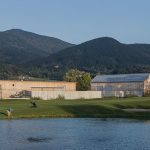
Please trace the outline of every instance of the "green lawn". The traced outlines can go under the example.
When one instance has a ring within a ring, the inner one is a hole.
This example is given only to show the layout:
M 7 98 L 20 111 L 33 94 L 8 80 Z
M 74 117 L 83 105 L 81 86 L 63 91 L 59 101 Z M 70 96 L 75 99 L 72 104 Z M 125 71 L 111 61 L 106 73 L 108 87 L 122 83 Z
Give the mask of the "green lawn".
M 11 108 L 14 110 L 13 113 L 13 118 L 28 118 L 49 117 L 102 117 L 106 117 L 113 118 L 111 117 L 118 118 L 129 118 L 146 119 L 150 119 L 150 112 L 131 112 L 133 113 L 125 112 L 121 109 L 128 108 L 141 108 L 150 109 L 150 97 L 140 97 L 136 98 L 119 98 L 121 99 L 115 98 L 109 98 L 94 100 L 51 100 L 49 101 L 35 100 L 37 104 L 37 108 L 32 108 L 30 104 L 31 100 L 1 100 L 0 103 L 0 119 L 7 118 L 6 111 L 7 108 Z

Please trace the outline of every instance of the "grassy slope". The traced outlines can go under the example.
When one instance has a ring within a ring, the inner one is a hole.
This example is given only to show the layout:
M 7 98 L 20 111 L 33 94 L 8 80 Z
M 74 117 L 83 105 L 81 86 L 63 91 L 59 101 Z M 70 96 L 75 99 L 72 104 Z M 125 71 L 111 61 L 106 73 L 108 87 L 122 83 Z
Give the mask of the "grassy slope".
M 5 110 L 10 107 L 14 110 L 13 114 L 13 118 L 29 118 L 36 117 L 34 118 L 43 117 L 109 117 L 109 118 L 113 117 L 117 118 L 122 117 L 128 118 L 149 119 L 150 119 L 150 112 L 130 113 L 125 112 L 120 109 L 125 108 L 143 108 L 150 109 L 150 97 L 145 97 L 141 98 L 127 98 L 123 99 L 111 98 L 96 100 L 61 100 L 41 101 L 36 101 L 36 102 L 38 106 L 37 108 L 32 108 L 30 102 L 30 100 L 4 100 L 0 101 L 0 118 L 7 118 L 6 114 L 5 116 L 6 111 Z

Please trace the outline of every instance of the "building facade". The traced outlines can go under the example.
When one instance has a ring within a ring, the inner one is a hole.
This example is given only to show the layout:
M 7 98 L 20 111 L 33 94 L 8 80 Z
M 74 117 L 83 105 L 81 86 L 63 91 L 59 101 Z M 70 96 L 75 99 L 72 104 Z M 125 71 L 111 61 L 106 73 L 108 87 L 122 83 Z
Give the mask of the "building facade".
M 101 91 L 104 98 L 105 97 L 113 96 L 120 97 L 124 97 L 129 95 L 142 96 L 150 93 L 150 74 L 146 73 L 142 73 L 140 74 L 129 74 L 111 75 L 99 75 L 94 78 L 91 83 L 91 90 L 94 91 Z
M 67 91 L 76 91 L 76 83 L 74 82 L 50 82 L 42 81 L 44 82 L 38 81 L 25 81 L 9 80 L 0 80 L 0 99 L 13 98 L 18 98 L 31 97 L 31 92 L 32 88 L 47 88 L 52 91 L 62 91 L 60 90 Z

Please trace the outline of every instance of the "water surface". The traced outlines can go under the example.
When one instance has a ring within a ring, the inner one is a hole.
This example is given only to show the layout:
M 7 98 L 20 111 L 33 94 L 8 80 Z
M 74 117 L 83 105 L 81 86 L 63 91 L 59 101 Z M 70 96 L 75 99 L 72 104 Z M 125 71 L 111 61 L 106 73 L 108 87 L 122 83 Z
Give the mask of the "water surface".
M 150 123 L 147 121 L 140 121 L 121 119 L 78 119 L 75 118 L 71 119 L 49 119 L 15 120 L 0 120 L 0 150 L 43 150 L 150 150 Z

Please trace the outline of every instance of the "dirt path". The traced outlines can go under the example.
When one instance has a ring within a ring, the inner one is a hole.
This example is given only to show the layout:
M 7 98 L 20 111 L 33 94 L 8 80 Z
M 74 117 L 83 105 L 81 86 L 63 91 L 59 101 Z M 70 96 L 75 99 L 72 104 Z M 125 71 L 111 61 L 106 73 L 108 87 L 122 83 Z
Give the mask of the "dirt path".
M 126 109 L 122 109 L 123 111 L 130 112 L 150 112 L 150 109 L 141 109 L 133 108 L 130 108 Z

